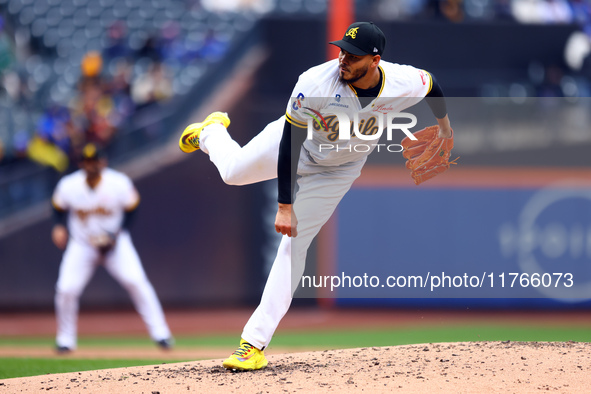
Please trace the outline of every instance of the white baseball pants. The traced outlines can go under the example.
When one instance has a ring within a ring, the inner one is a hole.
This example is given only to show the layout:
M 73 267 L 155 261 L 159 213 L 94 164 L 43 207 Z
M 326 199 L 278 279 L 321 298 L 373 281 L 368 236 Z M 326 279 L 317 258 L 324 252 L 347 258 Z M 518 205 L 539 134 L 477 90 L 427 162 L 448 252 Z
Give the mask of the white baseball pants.
M 77 344 L 77 322 L 79 306 L 79 299 L 100 261 L 100 253 L 93 247 L 70 238 L 62 259 L 56 288 L 55 303 L 57 322 L 57 330 L 56 345 L 75 349 Z M 150 337 L 156 341 L 170 338 L 171 334 L 165 319 L 163 311 L 154 289 L 146 275 L 128 232 L 122 231 L 119 235 L 114 250 L 105 256 L 104 265 L 106 269 L 128 292 L 136 309 L 147 327 Z
M 268 124 L 263 130 L 243 147 L 231 138 L 224 126 L 220 124 L 213 124 L 205 127 L 200 136 L 200 148 L 209 155 L 210 159 L 217 168 L 223 181 L 230 185 L 246 185 L 277 178 L 277 167 L 279 146 L 286 117 L 283 116 L 277 120 Z
M 283 236 L 277 254 L 266 283 L 260 303 L 244 328 L 241 337 L 259 349 L 267 348 L 280 321 L 288 310 L 291 303 L 294 291 L 304 272 L 307 251 L 313 239 L 328 220 L 345 194 L 359 175 L 365 160 L 338 167 L 325 167 L 316 165 L 307 161 L 306 155 L 301 155 L 298 170 L 298 189 L 294 206 L 294 211 L 298 221 L 298 236 L 294 238 Z M 205 128 L 202 132 L 200 140 L 201 149 L 210 155 L 210 159 L 217 167 L 223 180 L 228 184 L 241 185 L 263 181 L 277 177 L 276 172 L 279 146 L 285 121 L 283 117 L 267 125 L 265 129 L 242 148 L 233 140 L 222 125 L 212 125 Z
M 339 203 L 360 173 L 360 168 L 351 168 L 333 169 L 328 172 L 324 172 L 308 174 L 300 174 L 298 181 L 299 188 L 294 205 L 294 212 L 298 222 L 297 230 L 299 234 L 294 238 L 283 236 L 277 255 L 266 283 L 260 303 L 244 328 L 241 337 L 259 349 L 267 348 L 280 321 L 288 310 L 292 300 L 293 294 L 304 272 L 307 251 L 314 238 L 333 213 Z

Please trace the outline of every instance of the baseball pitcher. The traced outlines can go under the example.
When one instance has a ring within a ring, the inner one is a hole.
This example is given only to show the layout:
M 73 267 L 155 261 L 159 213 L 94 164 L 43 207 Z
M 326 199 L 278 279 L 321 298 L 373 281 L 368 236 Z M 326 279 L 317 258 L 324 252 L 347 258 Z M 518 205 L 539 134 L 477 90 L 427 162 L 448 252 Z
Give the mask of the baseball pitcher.
M 223 363 L 225 368 L 233 370 L 251 370 L 263 368 L 268 364 L 263 351 L 268 346 L 279 323 L 291 304 L 293 293 L 303 273 L 308 247 L 321 228 L 328 220 L 360 172 L 368 156 L 375 148 L 376 144 L 370 144 L 368 149 L 359 149 L 360 145 L 375 135 L 379 135 L 388 126 L 383 120 L 387 113 L 398 113 L 426 98 L 437 121 L 435 133 L 420 133 L 421 138 L 430 137 L 421 144 L 415 144 L 411 159 L 418 160 L 413 178 L 417 184 L 426 179 L 419 171 L 430 171 L 437 166 L 439 173 L 448 166 L 449 151 L 453 145 L 453 135 L 441 87 L 431 73 L 411 66 L 392 63 L 381 60 L 386 44 L 386 37 L 374 23 L 356 22 L 348 28 L 342 39 L 330 43 L 341 48 L 338 58 L 312 68 L 300 75 L 287 106 L 286 115 L 271 123 L 258 135 L 242 148 L 230 138 L 226 129 L 231 122 L 225 113 L 216 112 L 207 117 L 204 122 L 190 125 L 184 131 L 179 142 L 181 150 L 188 152 L 200 149 L 209 154 L 225 182 L 238 185 L 252 183 L 278 177 L 278 209 L 275 226 L 277 232 L 284 234 L 259 305 L 244 328 L 239 348 Z M 338 122 L 323 115 L 337 109 L 357 122 L 356 134 L 341 138 Z M 309 132 L 309 124 L 314 124 L 312 136 Z

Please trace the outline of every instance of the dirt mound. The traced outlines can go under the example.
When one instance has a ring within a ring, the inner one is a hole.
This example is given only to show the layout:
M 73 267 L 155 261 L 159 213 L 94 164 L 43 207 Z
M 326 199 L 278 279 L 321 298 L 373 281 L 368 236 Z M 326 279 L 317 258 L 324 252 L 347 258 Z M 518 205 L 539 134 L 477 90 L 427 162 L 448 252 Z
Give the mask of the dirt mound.
M 268 356 L 269 366 L 261 371 L 238 373 L 227 371 L 221 367 L 221 360 L 216 360 L 60 374 L 1 380 L 0 392 L 19 393 L 46 391 L 80 393 L 163 393 L 196 392 L 336 392 L 390 392 L 397 389 L 407 392 L 529 392 L 541 390 L 564 392 L 588 392 L 591 382 L 591 344 L 570 342 L 560 343 L 536 342 L 476 342 L 472 343 L 443 343 L 374 348 L 334 350 Z

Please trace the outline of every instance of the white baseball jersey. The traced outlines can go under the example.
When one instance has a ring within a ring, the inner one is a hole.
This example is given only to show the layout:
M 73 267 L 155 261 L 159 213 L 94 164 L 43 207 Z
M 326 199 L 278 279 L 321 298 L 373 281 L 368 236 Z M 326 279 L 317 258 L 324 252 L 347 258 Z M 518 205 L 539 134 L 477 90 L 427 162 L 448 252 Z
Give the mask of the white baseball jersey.
M 71 237 L 75 240 L 82 243 L 91 244 L 91 238 L 103 235 L 107 232 L 116 233 L 120 230 L 122 224 L 125 211 L 133 210 L 139 202 L 139 195 L 132 182 L 127 175 L 109 168 L 101 170 L 101 179 L 93 190 L 86 182 L 86 174 L 82 169 L 62 178 L 58 184 L 53 195 L 52 202 L 57 209 L 70 212 L 68 219 L 68 227 Z
M 362 160 L 374 150 L 377 139 L 369 141 L 359 139 L 353 133 L 354 124 L 351 128 L 351 139 L 339 139 L 339 123 L 336 116 L 330 115 L 337 111 L 345 113 L 352 122 L 356 115 L 359 133 L 368 136 L 377 133 L 381 121 L 382 129 L 386 127 L 386 114 L 401 112 L 405 109 L 420 102 L 428 93 L 433 85 L 429 72 L 411 66 L 391 63 L 381 60 L 379 66 L 382 72 L 382 85 L 378 97 L 363 109 L 360 105 L 355 88 L 351 85 L 339 80 L 339 60 L 335 59 L 310 69 L 300 75 L 287 108 L 286 117 L 290 123 L 302 128 L 307 128 L 309 119 L 320 118 L 320 122 L 314 121 L 313 139 L 306 139 L 303 146 L 316 163 L 327 166 L 336 166 L 351 162 Z M 371 146 L 370 150 L 353 148 L 358 144 L 366 144 Z M 401 134 L 395 136 L 397 143 L 403 138 L 402 131 L 396 131 Z M 399 123 L 408 123 L 407 119 Z M 332 145 L 334 149 L 326 149 Z M 324 120 L 317 115 L 323 115 Z
M 171 334 L 165 319 L 163 311 L 154 289 L 146 275 L 128 232 L 121 229 L 125 211 L 133 210 L 139 202 L 139 195 L 128 176 L 112 169 L 106 168 L 101 171 L 101 177 L 94 189 L 87 184 L 85 171 L 80 170 L 64 177 L 60 180 L 53 194 L 52 203 L 57 210 L 69 211 L 68 226 L 70 238 L 62 259 L 57 283 L 55 300 L 57 323 L 56 345 L 74 350 L 77 345 L 77 318 L 79 307 L 79 298 L 97 267 L 97 262 L 101 261 L 105 268 L 129 293 L 136 309 L 146 325 L 151 337 L 156 341 L 170 339 Z M 114 247 L 108 254 L 102 256 L 93 244 L 93 238 L 104 236 L 106 232 L 119 233 Z

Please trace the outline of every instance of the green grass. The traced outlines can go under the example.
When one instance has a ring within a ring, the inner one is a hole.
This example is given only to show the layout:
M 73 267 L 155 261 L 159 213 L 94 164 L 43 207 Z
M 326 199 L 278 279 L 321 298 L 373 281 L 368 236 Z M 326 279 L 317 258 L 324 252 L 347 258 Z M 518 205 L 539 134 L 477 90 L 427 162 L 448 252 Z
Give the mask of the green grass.
M 585 327 L 553 326 L 475 325 L 462 325 L 460 326 L 434 326 L 430 327 L 364 330 L 355 330 L 347 329 L 330 331 L 304 332 L 281 331 L 276 334 L 268 352 L 272 354 L 274 348 L 308 349 L 313 348 L 326 349 L 367 347 L 442 342 L 493 341 L 538 341 L 559 342 L 564 341 L 591 342 L 591 330 Z M 45 374 L 154 364 L 179 362 L 187 360 L 103 360 L 88 360 L 68 358 L 61 359 L 13 358 L 0 358 L 0 379 Z M 221 347 L 231 351 L 237 346 L 239 338 L 235 335 L 200 337 L 176 337 L 176 348 Z M 80 338 L 79 348 L 102 347 L 154 347 L 153 343 L 145 338 L 120 338 L 105 337 L 101 338 Z M 53 338 L 0 338 L 0 346 L 21 346 L 26 347 L 53 346 Z
M 163 360 L 150 360 L 146 359 L 142 360 L 132 359 L 128 360 L 122 359 L 74 359 L 24 358 L 0 358 L 0 379 L 18 377 L 35 376 L 39 375 L 93 370 L 146 365 L 162 364 Z M 168 364 L 177 361 L 167 361 Z
M 566 341 L 591 342 L 591 330 L 584 327 L 554 327 L 532 326 L 492 326 L 473 325 L 469 326 L 447 326 L 427 328 L 410 328 L 373 330 L 320 332 L 309 334 L 305 336 L 300 333 L 282 333 L 273 339 L 272 345 L 279 347 L 301 347 L 312 346 L 326 348 L 349 348 L 379 346 L 390 346 L 421 343 L 481 341 L 548 341 L 555 342 Z

